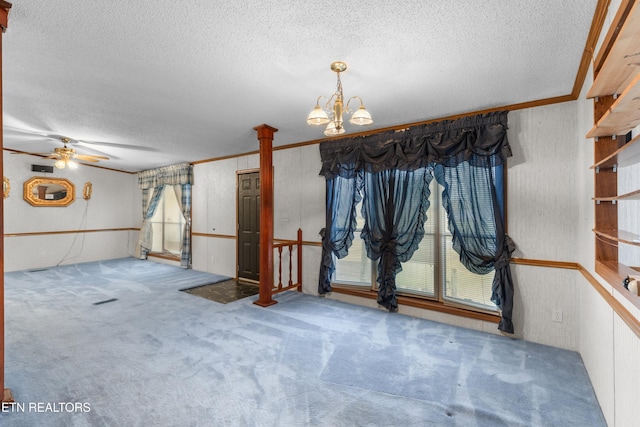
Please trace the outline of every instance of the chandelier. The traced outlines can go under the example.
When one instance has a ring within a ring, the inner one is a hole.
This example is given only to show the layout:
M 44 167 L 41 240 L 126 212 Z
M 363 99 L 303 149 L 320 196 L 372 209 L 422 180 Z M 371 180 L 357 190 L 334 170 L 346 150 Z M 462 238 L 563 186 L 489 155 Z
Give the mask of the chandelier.
M 340 73 L 347 69 L 347 64 L 340 61 L 332 63 L 330 67 L 337 75 L 337 85 L 336 90 L 329 98 L 322 96 L 318 97 L 315 107 L 308 116 L 307 120 L 307 124 L 315 126 L 327 125 L 323 135 L 330 136 L 340 135 L 346 132 L 343 126 L 343 114 L 352 114 L 349 123 L 360 126 L 372 124 L 373 122 L 370 114 L 365 108 L 362 99 L 358 96 L 352 96 L 347 102 L 345 107 L 342 85 L 340 77 Z M 349 110 L 349 104 L 354 99 L 359 100 L 360 104 L 359 108 L 355 111 Z M 319 102 L 323 98 L 328 100 L 323 108 Z

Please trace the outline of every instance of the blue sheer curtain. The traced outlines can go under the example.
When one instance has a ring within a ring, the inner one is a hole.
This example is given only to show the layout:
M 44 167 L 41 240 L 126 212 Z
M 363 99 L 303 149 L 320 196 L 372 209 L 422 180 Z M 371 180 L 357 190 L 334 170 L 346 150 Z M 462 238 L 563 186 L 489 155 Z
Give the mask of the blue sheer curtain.
M 146 259 L 149 251 L 152 249 L 153 237 L 153 226 L 151 222 L 151 219 L 155 213 L 163 194 L 164 190 L 164 186 L 160 186 L 155 188 L 150 200 L 145 211 L 139 241 L 141 259 Z
M 435 164 L 434 171 L 437 182 L 443 186 L 442 197 L 442 204 L 447 213 L 448 227 L 452 235 L 452 247 L 459 254 L 461 263 L 470 271 L 477 274 L 486 274 L 496 269 L 492 288 L 492 301 L 502 310 L 502 317 L 499 329 L 513 333 L 512 314 L 512 302 L 513 290 L 508 263 L 496 261 L 507 259 L 513 250 L 505 246 L 504 217 L 503 197 L 502 193 L 503 169 L 502 165 L 492 166 L 489 158 L 484 158 L 485 163 L 472 165 L 468 162 L 461 162 L 453 168 Z M 509 280 L 504 280 L 507 273 Z
M 508 112 L 503 111 L 411 127 L 401 132 L 389 131 L 363 137 L 344 138 L 321 143 L 322 175 L 326 177 L 327 193 L 326 228 L 323 233 L 323 251 L 318 290 L 320 294 L 331 291 L 331 279 L 335 270 L 332 254 L 340 258 L 347 254 L 356 227 L 355 206 L 362 196 L 365 224 L 361 236 L 365 241 L 368 257 L 378 261 L 379 303 L 392 311 L 397 308 L 395 276 L 401 269 L 400 263 L 409 260 L 423 236 L 429 197 L 427 172 L 433 167 L 438 182 L 444 185 L 443 202 L 447 211 L 455 249 L 460 255 L 462 263 L 471 271 L 485 273 L 495 269 L 492 298 L 502 313 L 499 330 L 512 333 L 513 286 L 509 264 L 515 246 L 504 230 L 503 205 L 502 166 L 511 153 L 506 132 Z
M 360 193 L 362 186 L 362 172 L 345 177 L 337 176 L 326 182 L 326 228 L 321 229 L 322 245 L 322 258 L 320 272 L 319 292 L 323 294 L 331 291 L 331 279 L 335 270 L 334 254 L 339 260 L 346 256 L 353 241 L 357 215 L 356 207 L 361 199 Z
M 367 250 L 367 256 L 378 263 L 378 271 L 377 280 L 379 284 L 377 302 L 391 311 L 396 311 L 397 307 L 395 277 L 402 270 L 401 263 L 409 261 L 425 234 L 424 227 L 426 221 L 430 195 L 429 184 L 433 176 L 426 167 L 413 171 L 389 170 L 373 173 L 365 173 L 363 191 L 363 215 L 365 222 L 361 235 Z

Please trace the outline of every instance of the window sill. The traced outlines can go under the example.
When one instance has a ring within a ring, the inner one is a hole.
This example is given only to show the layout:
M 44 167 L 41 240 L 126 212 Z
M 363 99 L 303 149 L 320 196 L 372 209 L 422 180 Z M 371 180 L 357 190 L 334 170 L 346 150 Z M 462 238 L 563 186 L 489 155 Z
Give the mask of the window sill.
M 498 313 L 493 314 L 474 310 L 470 308 L 462 308 L 458 306 L 453 306 L 437 301 L 403 295 L 398 295 L 397 300 L 399 305 L 409 306 L 458 316 L 478 320 L 496 323 L 500 323 L 500 317 Z M 332 284 L 332 291 L 336 293 L 377 300 L 377 292 L 367 289 L 363 289 L 359 287 L 340 284 Z
M 179 261 L 181 260 L 180 256 L 178 256 L 168 253 L 153 252 L 149 252 L 147 255 L 150 257 L 153 257 L 165 259 L 175 261 Z

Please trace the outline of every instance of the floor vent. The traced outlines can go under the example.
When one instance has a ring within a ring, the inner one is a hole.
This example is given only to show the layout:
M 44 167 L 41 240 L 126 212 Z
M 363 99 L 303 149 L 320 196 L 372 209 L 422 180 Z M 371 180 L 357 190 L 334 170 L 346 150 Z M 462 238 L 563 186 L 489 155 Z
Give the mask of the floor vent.
M 117 301 L 119 299 L 115 298 L 111 298 L 113 299 L 110 299 L 93 303 L 93 305 L 99 305 L 108 303 Z

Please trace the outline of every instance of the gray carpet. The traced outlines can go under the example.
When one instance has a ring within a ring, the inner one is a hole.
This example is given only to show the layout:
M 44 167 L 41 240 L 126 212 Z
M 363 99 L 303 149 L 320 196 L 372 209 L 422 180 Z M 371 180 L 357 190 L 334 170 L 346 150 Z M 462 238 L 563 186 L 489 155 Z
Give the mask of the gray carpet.
M 5 277 L 6 297 L 6 386 L 11 388 L 18 405 L 0 412 L 0 426 L 475 426 L 606 426 L 579 354 L 567 351 L 292 292 L 275 297 L 280 303 L 265 309 L 252 304 L 256 296 L 223 305 L 178 290 L 212 281 L 212 275 L 131 258 L 53 268 L 44 271 L 7 273 Z

